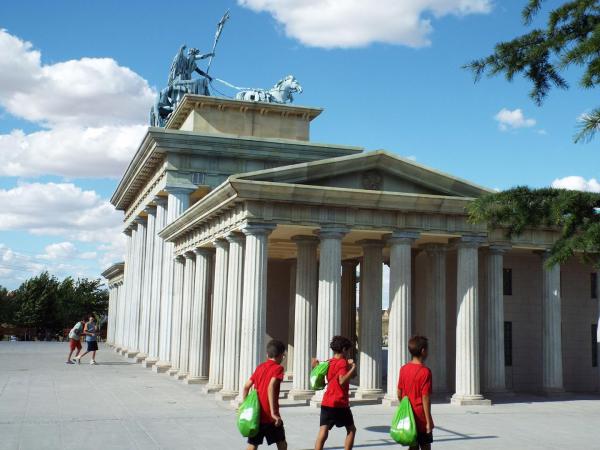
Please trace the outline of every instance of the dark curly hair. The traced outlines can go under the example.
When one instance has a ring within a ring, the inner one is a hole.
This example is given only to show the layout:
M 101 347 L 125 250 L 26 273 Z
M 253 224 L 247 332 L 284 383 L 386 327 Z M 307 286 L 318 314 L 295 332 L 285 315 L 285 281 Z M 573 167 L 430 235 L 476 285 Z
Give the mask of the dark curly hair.
M 267 344 L 266 351 L 267 349 L 267 354 L 269 358 L 275 358 L 281 355 L 286 351 L 286 347 L 285 346 L 281 341 L 277 340 L 272 340 Z
M 334 336 L 331 340 L 330 344 L 330 348 L 337 354 L 341 354 L 344 350 L 348 350 L 354 347 L 353 346 L 352 342 L 347 338 L 343 336 Z

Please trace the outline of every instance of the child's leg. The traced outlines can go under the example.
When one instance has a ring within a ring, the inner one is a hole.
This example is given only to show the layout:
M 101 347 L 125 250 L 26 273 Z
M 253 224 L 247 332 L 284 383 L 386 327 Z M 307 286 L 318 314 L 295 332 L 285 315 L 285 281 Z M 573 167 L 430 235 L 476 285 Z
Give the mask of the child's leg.
M 420 449 L 423 450 L 431 450 L 431 444 L 421 444 Z
M 352 450 L 356 433 L 356 427 L 353 425 L 349 426 L 351 427 L 346 427 L 347 435 L 345 440 L 344 449 L 345 450 Z
M 315 445 L 315 450 L 323 450 L 324 446 L 325 443 L 328 437 L 328 425 L 324 425 L 320 427 L 319 431 Z
M 277 448 L 279 450 L 287 450 L 287 443 L 286 441 L 276 442 Z
M 247 449 L 248 450 L 255 450 L 259 447 L 258 446 L 250 444 L 248 444 Z
M 92 354 L 92 360 L 95 360 L 96 352 L 97 351 L 93 351 Z

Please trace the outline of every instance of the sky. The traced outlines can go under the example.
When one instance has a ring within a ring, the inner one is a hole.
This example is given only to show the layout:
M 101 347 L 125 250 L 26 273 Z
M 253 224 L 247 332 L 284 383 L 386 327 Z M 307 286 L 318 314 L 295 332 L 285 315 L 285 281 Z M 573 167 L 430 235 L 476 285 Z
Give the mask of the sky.
M 56 0 L 47 1 L 0 2 L 0 284 L 13 290 L 25 279 L 46 269 L 58 277 L 96 277 L 111 263 L 122 259 L 121 212 L 115 211 L 108 201 L 147 128 L 148 111 L 157 90 L 165 86 L 171 61 L 182 43 L 208 53 L 212 47 L 216 24 L 228 8 L 232 16 L 224 29 L 210 73 L 237 86 L 268 87 L 287 74 L 294 74 L 305 90 L 295 98 L 295 104 L 325 108 L 323 114 L 311 124 L 311 141 L 362 146 L 368 150 L 385 149 L 440 170 L 499 191 L 518 185 L 551 186 L 600 191 L 598 139 L 588 144 L 573 144 L 578 116 L 597 106 L 597 98 L 578 86 L 578 70 L 566 74 L 572 89 L 553 92 L 540 108 L 528 96 L 531 86 L 522 79 L 485 78 L 475 85 L 472 74 L 461 68 L 467 61 L 490 54 L 495 44 L 528 31 L 519 18 L 524 1 L 474 0 L 328 0 L 284 0 L 178 1 L 175 7 L 156 1 L 119 1 L 87 2 Z M 235 94 L 229 87 L 214 85 L 227 96 Z M 547 9 L 561 2 L 547 1 Z

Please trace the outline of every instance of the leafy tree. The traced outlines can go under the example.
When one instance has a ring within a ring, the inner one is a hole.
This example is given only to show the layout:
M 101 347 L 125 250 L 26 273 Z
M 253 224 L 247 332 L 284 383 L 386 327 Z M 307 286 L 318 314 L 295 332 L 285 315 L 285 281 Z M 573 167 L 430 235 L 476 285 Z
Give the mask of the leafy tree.
M 568 84 L 562 74 L 573 65 L 585 68 L 579 84 L 585 88 L 593 88 L 600 84 L 600 5 L 598 0 L 575 0 L 566 2 L 549 13 L 546 26 L 531 31 L 512 40 L 497 44 L 492 55 L 473 61 L 465 66 L 474 72 L 477 81 L 485 74 L 493 76 L 503 73 L 510 82 L 517 75 L 522 75 L 532 83 L 530 96 L 540 106 L 552 88 L 568 89 Z M 518 187 L 499 193 L 486 195 L 474 201 L 469 207 L 470 219 L 475 222 L 485 222 L 492 228 L 504 228 L 508 237 L 521 234 L 529 227 L 551 227 L 559 231 L 559 238 L 551 250 L 548 266 L 563 262 L 575 254 L 581 255 L 585 261 L 600 267 L 600 194 L 549 188 L 533 189 L 526 187 Z M 600 128 L 600 107 L 582 116 L 579 130 L 575 137 L 575 142 L 589 141 Z M 529 0 L 522 13 L 525 24 L 530 25 L 541 7 L 544 0 Z
M 15 322 L 16 304 L 14 296 L 4 287 L 0 286 L 0 324 L 14 324 Z
M 580 82 L 581 87 L 589 89 L 597 87 L 600 83 L 600 5 L 598 0 L 574 0 L 565 3 L 550 12 L 545 28 L 537 28 L 510 41 L 498 43 L 491 55 L 473 61 L 465 66 L 473 71 L 477 82 L 484 73 L 493 76 L 503 73 L 508 81 L 512 81 L 516 74 L 522 75 L 532 83 L 531 97 L 539 106 L 553 87 L 563 89 L 570 87 L 562 74 L 572 66 L 584 67 Z M 600 128 L 600 107 L 582 116 L 579 131 L 575 136 L 575 142 L 589 141 Z M 530 25 L 541 7 L 544 0 L 529 0 L 522 12 L 524 23 Z
M 57 319 L 56 308 L 58 300 L 58 291 L 59 281 L 54 277 L 49 275 L 47 271 L 24 282 L 15 292 L 15 299 L 18 306 L 18 310 L 16 316 L 17 325 L 34 330 L 54 330 L 60 327 Z

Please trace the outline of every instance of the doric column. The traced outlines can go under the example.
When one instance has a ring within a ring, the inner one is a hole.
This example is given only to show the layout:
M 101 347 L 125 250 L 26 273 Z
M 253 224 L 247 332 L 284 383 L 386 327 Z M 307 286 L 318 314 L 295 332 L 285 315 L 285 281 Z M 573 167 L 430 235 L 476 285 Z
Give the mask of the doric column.
M 243 285 L 244 265 L 244 248 L 245 238 L 243 234 L 238 232 L 233 232 L 225 237 L 229 243 L 229 253 L 225 323 L 224 363 L 223 388 L 216 396 L 219 400 L 232 400 L 238 395 L 240 358 L 240 341 Z
M 354 343 L 356 343 L 356 284 L 357 280 L 356 275 L 356 269 L 358 264 L 358 260 L 344 260 L 342 263 L 341 296 L 342 300 L 341 309 L 341 335 L 349 338 Z
M 295 315 L 296 275 L 296 260 L 291 260 L 290 263 L 289 294 L 288 317 L 288 339 L 287 350 L 286 365 L 285 380 L 292 380 L 294 371 L 294 327 Z
M 458 405 L 489 405 L 490 401 L 481 396 L 480 383 L 479 332 L 478 283 L 478 250 L 483 239 L 473 236 L 463 236 L 457 244 L 457 313 L 456 336 L 456 390 L 451 402 Z
M 223 385 L 224 351 L 225 322 L 227 291 L 228 265 L 228 261 L 229 243 L 224 239 L 218 239 L 213 242 L 216 249 L 214 275 L 214 290 L 212 306 L 211 339 L 210 359 L 209 368 L 209 378 L 208 383 L 204 388 L 204 393 L 211 393 L 216 392 L 222 389 Z
M 145 209 L 147 216 L 146 238 L 143 243 L 144 247 L 144 262 L 141 280 L 140 313 L 140 329 L 139 333 L 140 339 L 140 353 L 135 357 L 139 361 L 145 360 L 148 356 L 149 348 L 150 329 L 151 325 L 150 320 L 152 296 L 151 286 L 154 248 L 156 207 L 152 205 L 148 205 Z
M 145 249 L 147 222 L 145 218 L 137 217 L 135 220 L 137 224 L 136 240 L 134 258 L 134 291 L 132 300 L 131 329 L 131 335 L 130 346 L 127 353 L 127 357 L 136 357 L 140 350 L 140 321 L 143 290 L 143 281 L 145 254 Z
M 542 355 L 543 359 L 542 366 L 543 390 L 547 393 L 552 393 L 563 392 L 562 342 L 561 329 L 561 309 L 560 276 L 560 265 L 556 264 L 551 267 L 547 267 L 548 251 L 542 254 L 543 287 L 542 310 Z
M 186 381 L 189 384 L 201 383 L 207 381 L 208 377 L 210 346 L 210 315 L 212 262 L 213 260 L 214 250 L 207 248 L 198 248 L 194 250 L 196 256 L 194 282 L 193 304 L 192 309 L 190 351 L 190 360 L 189 375 Z
M 167 202 L 165 197 L 156 196 L 153 200 L 156 206 L 155 215 L 155 228 L 152 258 L 152 272 L 150 283 L 150 300 L 151 304 L 150 317 L 149 342 L 149 355 L 145 362 L 146 367 L 150 367 L 159 361 L 160 351 L 160 342 L 161 332 L 165 326 L 161 322 L 161 302 L 162 280 L 163 266 L 162 268 L 164 240 L 157 235 L 166 226 L 167 212 L 166 208 Z
M 504 335 L 504 303 L 503 280 L 503 254 L 509 247 L 498 245 L 490 245 L 487 260 L 487 297 L 485 343 L 484 390 L 489 393 L 506 391 L 505 372 Z
M 446 314 L 446 255 L 447 249 L 445 244 L 428 244 L 422 247 L 426 253 L 428 264 L 426 275 L 426 315 L 427 325 L 426 330 L 429 341 L 429 354 L 427 362 L 432 372 L 433 384 L 433 391 L 437 394 L 448 392 L 447 378 L 448 380 L 447 369 L 446 345 L 447 339 Z
M 171 367 L 168 371 L 169 375 L 176 375 L 179 371 L 179 364 L 181 345 L 182 316 L 183 304 L 183 292 L 185 269 L 185 258 L 182 256 L 175 256 L 174 261 L 172 295 L 172 323 L 171 346 Z
M 170 242 L 164 242 L 162 254 L 162 267 L 163 271 L 161 281 L 161 314 L 160 321 L 162 326 L 160 333 L 161 335 L 159 353 L 159 361 L 155 366 L 154 370 L 158 372 L 163 372 L 169 369 L 173 358 L 171 353 L 171 340 L 173 333 L 173 322 L 172 318 L 173 308 L 173 272 L 175 266 L 173 262 L 174 250 L 174 244 Z M 186 188 L 178 188 L 168 187 L 164 189 L 168 192 L 167 200 L 166 217 L 165 226 L 171 223 L 179 217 L 189 206 L 189 196 L 193 189 Z
M 113 307 L 114 307 L 116 287 L 114 283 L 109 285 L 108 294 L 109 292 L 108 309 L 107 331 L 106 343 L 111 345 L 113 340 L 112 331 L 112 324 L 114 316 Z
M 123 355 L 127 355 L 128 349 L 133 349 L 131 340 L 132 338 L 132 311 L 134 299 L 136 278 L 135 279 L 136 269 L 136 257 L 135 257 L 137 246 L 137 223 L 133 222 L 130 229 L 130 238 L 131 242 L 129 254 L 129 268 L 127 271 L 127 289 L 125 305 L 124 324 L 123 323 L 124 339 L 123 346 L 121 352 Z
M 359 388 L 356 394 L 357 399 L 369 400 L 378 399 L 382 396 L 381 381 L 382 351 L 382 296 L 383 242 L 376 240 L 365 240 L 358 242 L 363 248 L 363 262 L 361 266 L 361 284 L 363 288 L 362 292 L 369 293 L 360 298 L 360 310 L 359 315 L 360 319 L 359 344 L 360 359 Z
M 388 350 L 387 391 L 384 400 L 385 405 L 394 405 L 398 403 L 397 396 L 397 382 L 401 366 L 409 361 L 408 344 L 411 334 L 412 259 L 412 244 L 419 237 L 418 233 L 405 231 L 396 231 L 388 237 L 387 242 L 390 248 L 390 276 L 389 301 Z
M 126 236 L 126 246 L 124 270 L 123 285 L 121 296 L 119 303 L 118 315 L 117 332 L 118 338 L 116 344 L 116 351 L 119 352 L 126 348 L 127 345 L 126 340 L 125 331 L 127 320 L 127 307 L 126 305 L 130 298 L 128 293 L 129 293 L 131 273 L 131 256 L 133 243 L 132 238 L 132 233 L 131 228 L 127 228 L 124 232 Z
M 265 353 L 267 281 L 268 251 L 268 236 L 275 226 L 270 224 L 246 224 L 242 230 L 246 237 L 244 264 L 243 295 L 242 318 L 240 350 L 241 351 L 239 374 L 240 393 L 244 384 L 264 357 Z
M 195 252 L 189 251 L 184 254 L 185 259 L 183 292 L 182 299 L 181 341 L 180 345 L 179 362 L 179 368 L 178 377 L 182 379 L 186 378 L 189 373 L 190 345 L 191 328 L 197 325 L 191 321 L 192 305 L 192 298 L 194 294 L 195 260 Z
M 297 254 L 295 280 L 294 335 L 294 368 L 293 387 L 289 394 L 289 398 L 293 400 L 303 400 L 310 399 L 315 393 L 310 389 L 309 378 L 311 367 L 311 358 L 315 355 L 316 347 L 317 284 L 317 254 L 318 238 L 311 236 L 297 236 L 292 238 L 297 247 Z

